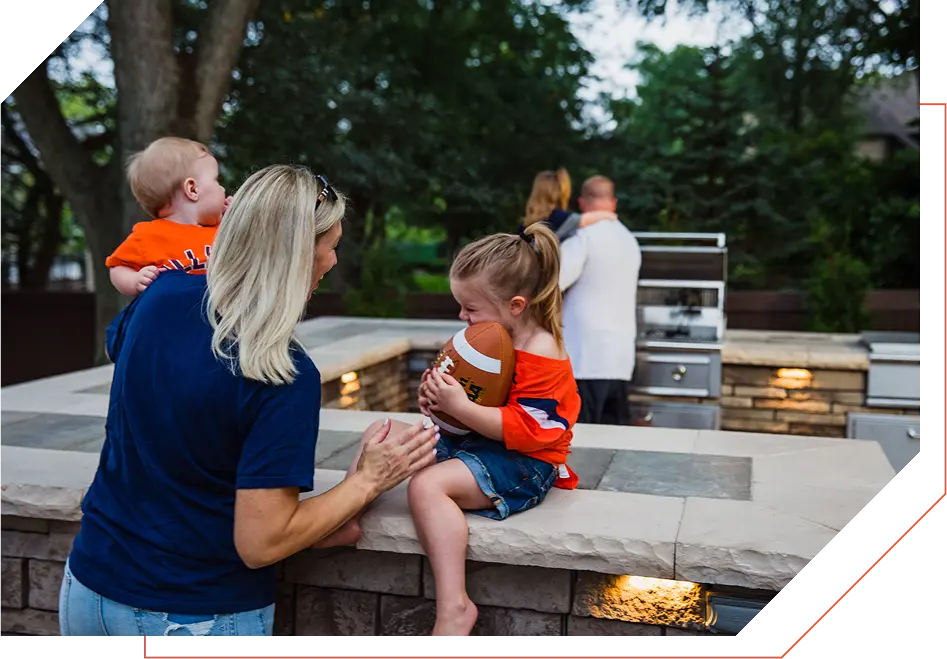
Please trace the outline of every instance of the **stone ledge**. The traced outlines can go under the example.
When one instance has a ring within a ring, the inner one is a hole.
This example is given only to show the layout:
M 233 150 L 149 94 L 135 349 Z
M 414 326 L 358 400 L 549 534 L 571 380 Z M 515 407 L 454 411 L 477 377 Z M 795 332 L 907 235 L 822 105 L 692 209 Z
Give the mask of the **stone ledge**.
M 625 448 L 653 450 L 666 440 L 674 452 L 721 456 L 745 456 L 752 461 L 752 501 L 584 490 L 552 490 L 543 506 L 500 522 L 469 514 L 469 560 L 489 563 L 686 580 L 709 584 L 776 590 L 784 586 L 894 475 L 879 446 L 871 443 L 719 432 L 587 427 L 588 436 L 577 444 L 616 446 L 624 436 Z M 2 507 L 3 515 L 75 522 L 80 519 L 82 498 L 100 460 L 96 454 L 3 446 Z M 358 549 L 399 554 L 422 555 L 403 485 L 380 497 L 361 518 L 363 533 Z M 63 537 L 63 548 L 49 544 L 31 551 L 25 542 L 22 557 L 62 561 L 71 528 L 49 520 L 50 539 Z M 316 470 L 316 493 L 332 488 L 345 476 L 343 471 Z M 422 596 L 419 586 L 390 586 L 365 589 L 407 596 Z M 341 581 L 301 581 L 315 587 L 347 588 Z M 8 541 L 32 534 L 5 529 L 4 550 Z M 353 415 L 363 428 L 367 415 Z M 800 487 L 813 494 L 800 498 Z M 392 415 L 414 420 L 418 415 Z M 420 584 L 420 561 L 415 566 Z
M 468 559 L 473 561 L 565 569 L 581 569 L 612 574 L 632 574 L 668 578 L 674 577 L 674 544 L 683 509 L 684 499 L 633 494 L 578 490 L 570 492 L 553 489 L 542 506 L 500 522 L 468 514 L 469 538 Z M 407 504 L 406 487 L 402 485 L 379 498 L 361 518 L 362 537 L 358 549 L 413 554 L 423 554 Z M 317 470 L 315 494 L 331 488 L 342 479 L 344 473 Z

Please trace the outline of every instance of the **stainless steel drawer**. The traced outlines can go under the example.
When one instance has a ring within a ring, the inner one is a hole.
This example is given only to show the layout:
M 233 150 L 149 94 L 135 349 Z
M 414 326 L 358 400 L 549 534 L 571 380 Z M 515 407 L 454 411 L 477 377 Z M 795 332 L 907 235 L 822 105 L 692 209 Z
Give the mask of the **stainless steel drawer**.
M 870 406 L 905 407 L 920 406 L 920 366 L 919 362 L 889 360 L 877 361 L 873 359 L 870 364 L 867 383 L 866 404 Z
M 636 358 L 636 364 L 632 382 L 632 389 L 637 393 L 656 395 L 706 397 L 716 398 L 720 395 L 721 372 L 720 354 L 716 352 L 701 352 L 662 350 L 660 351 L 638 351 Z
M 847 437 L 852 439 L 874 441 L 878 442 L 895 471 L 899 471 L 920 451 L 920 416 L 861 414 L 849 413 L 847 421 Z
M 632 415 L 635 425 L 666 428 L 704 429 L 713 430 L 719 429 L 720 421 L 720 409 L 719 405 L 669 402 L 634 402 L 632 406 Z

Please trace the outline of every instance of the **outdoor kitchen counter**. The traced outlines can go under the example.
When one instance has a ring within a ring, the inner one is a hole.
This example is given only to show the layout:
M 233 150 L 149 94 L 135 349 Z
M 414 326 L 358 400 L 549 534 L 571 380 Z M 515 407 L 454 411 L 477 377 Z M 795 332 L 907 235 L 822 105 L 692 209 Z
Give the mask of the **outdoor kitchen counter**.
M 865 371 L 869 370 L 869 351 L 861 342 L 860 336 L 855 334 L 831 334 L 811 332 L 792 332 L 757 330 L 733 330 L 726 330 L 722 354 L 722 364 L 734 365 L 785 367 L 790 365 L 797 368 Z
M 401 354 L 411 349 L 438 349 L 455 332 L 465 325 L 459 321 L 451 321 L 326 317 L 306 321 L 300 325 L 299 336 L 323 374 L 324 381 L 334 379 L 343 373 Z M 868 349 L 859 343 L 859 336 L 852 334 L 829 334 L 809 332 L 784 332 L 761 330 L 726 330 L 722 353 L 722 364 L 733 365 L 762 366 L 867 371 L 869 366 Z
M 470 516 L 470 559 L 485 562 L 665 578 L 779 591 L 893 478 L 893 471 L 877 443 L 730 432 L 578 425 L 575 431 L 573 463 L 592 489 L 571 491 L 552 490 L 543 506 L 501 522 Z M 75 522 L 81 518 L 80 503 L 98 465 L 111 372 L 105 367 L 2 389 L 2 516 Z M 387 413 L 323 410 L 315 471 L 318 491 L 339 482 L 362 429 Z M 383 496 L 362 519 L 361 549 L 410 554 L 422 552 L 409 515 L 403 486 Z M 391 417 L 416 422 L 418 415 L 391 413 Z

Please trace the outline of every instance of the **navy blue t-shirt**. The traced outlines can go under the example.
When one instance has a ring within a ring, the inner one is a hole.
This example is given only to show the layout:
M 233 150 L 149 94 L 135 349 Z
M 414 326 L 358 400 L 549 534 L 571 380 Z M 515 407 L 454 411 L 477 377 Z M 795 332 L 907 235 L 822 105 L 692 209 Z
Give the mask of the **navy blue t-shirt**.
M 310 358 L 298 347 L 292 352 L 299 373 L 292 385 L 272 386 L 244 379 L 215 358 L 211 348 L 212 331 L 205 312 L 206 276 L 166 271 L 119 316 L 108 333 L 108 353 L 115 364 L 103 450 L 95 479 L 83 502 L 83 520 L 70 557 L 70 567 L 77 580 L 106 598 L 137 608 L 181 614 L 226 614 L 266 607 L 275 601 L 275 567 L 250 570 L 238 556 L 234 542 L 234 510 L 236 489 L 295 487 L 312 489 L 321 395 L 320 375 Z

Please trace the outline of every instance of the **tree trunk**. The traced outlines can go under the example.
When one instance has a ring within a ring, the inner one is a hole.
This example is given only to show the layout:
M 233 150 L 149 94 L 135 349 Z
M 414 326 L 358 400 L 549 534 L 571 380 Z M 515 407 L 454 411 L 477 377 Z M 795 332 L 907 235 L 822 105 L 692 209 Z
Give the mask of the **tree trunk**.
M 101 167 L 94 164 L 88 152 L 76 139 L 63 118 L 57 100 L 49 83 L 45 63 L 31 73 L 15 91 L 16 106 L 34 143 L 41 154 L 43 166 L 62 194 L 70 203 L 72 210 L 83 229 L 96 269 L 95 275 L 97 290 L 97 335 L 104 342 L 104 329 L 123 305 L 119 294 L 109 294 L 112 290 L 104 264 L 105 259 L 125 236 L 119 197 L 120 183 L 120 170 L 117 166 Z M 92 358 L 100 360 L 102 351 L 98 345 Z
M 51 268 L 62 242 L 62 222 L 63 200 L 56 192 L 51 182 L 40 177 L 35 183 L 36 197 L 32 220 L 24 232 L 26 241 L 19 246 L 21 253 L 25 253 L 24 264 L 20 265 L 20 285 L 22 290 L 43 290 L 48 283 Z
M 344 227 L 342 242 L 342 254 L 338 263 L 333 289 L 343 294 L 352 288 L 360 288 L 362 280 L 362 266 L 366 244 L 366 219 L 373 202 L 365 195 L 355 191 L 350 195 L 347 205 L 347 217 Z
M 124 163 L 133 154 L 145 148 L 151 141 L 171 134 L 178 107 L 179 73 L 173 45 L 173 15 L 171 2 L 114 2 L 109 2 L 108 22 L 117 91 L 118 159 Z M 134 223 L 148 219 L 132 194 L 128 184 L 120 184 L 120 224 L 124 234 L 129 233 Z
M 117 138 L 111 163 L 103 168 L 91 160 L 92 151 L 77 140 L 64 119 L 48 79 L 46 63 L 35 69 L 14 93 L 18 109 L 39 152 L 46 170 L 70 205 L 84 231 L 94 264 L 98 345 L 94 357 L 101 362 L 105 328 L 125 303 L 112 285 L 103 261 L 129 233 L 134 223 L 145 218 L 123 177 L 123 166 L 129 156 L 157 138 L 173 134 L 210 142 L 223 99 L 230 89 L 232 72 L 241 51 L 247 23 L 257 8 L 259 0 L 217 0 L 208 12 L 200 32 L 194 85 L 183 88 L 173 40 L 173 4 L 168 0 L 109 1 L 108 21 L 117 92 Z M 180 94 L 194 95 L 196 102 L 185 104 L 193 116 L 179 117 Z
M 52 266 L 63 242 L 62 227 L 62 219 L 64 202 L 62 198 L 55 190 L 49 181 L 43 197 L 43 202 L 45 214 L 43 220 L 41 234 L 37 242 L 33 266 L 35 280 L 39 289 L 45 288 L 48 283 Z

